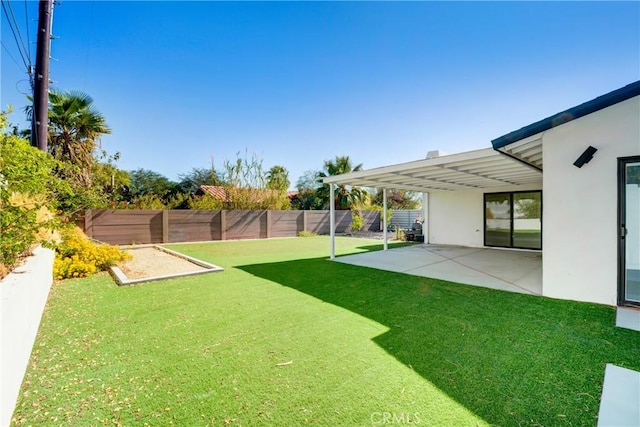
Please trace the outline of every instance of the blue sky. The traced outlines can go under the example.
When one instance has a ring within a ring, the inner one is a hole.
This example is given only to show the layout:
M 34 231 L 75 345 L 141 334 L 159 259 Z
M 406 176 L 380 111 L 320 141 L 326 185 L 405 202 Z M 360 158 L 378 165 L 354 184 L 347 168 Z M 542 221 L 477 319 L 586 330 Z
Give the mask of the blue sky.
M 174 180 L 194 167 L 220 166 L 245 150 L 262 158 L 265 169 L 277 164 L 289 169 L 292 186 L 305 171 L 322 169 L 323 161 L 344 154 L 368 168 L 424 158 L 428 151 L 437 149 L 449 153 L 489 147 L 491 139 L 640 79 L 640 2 L 177 2 L 63 1 L 54 11 L 51 74 L 52 88 L 87 91 L 114 131 L 103 139 L 103 149 L 121 153 L 121 169 L 149 168 Z M 2 16 L 2 107 L 12 104 L 17 108 L 12 121 L 20 122 L 28 85 L 14 40 Z M 24 37 L 29 23 L 30 38 L 34 39 L 37 2 L 10 1 Z

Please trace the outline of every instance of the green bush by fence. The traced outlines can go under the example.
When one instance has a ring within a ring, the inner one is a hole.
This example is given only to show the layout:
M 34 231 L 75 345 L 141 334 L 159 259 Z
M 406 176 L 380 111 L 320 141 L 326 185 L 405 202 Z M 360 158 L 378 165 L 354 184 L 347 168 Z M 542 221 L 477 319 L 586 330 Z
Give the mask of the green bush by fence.
M 28 252 L 29 248 L 40 241 L 49 242 L 56 240 L 54 210 L 52 205 L 51 184 L 55 183 L 53 172 L 56 163 L 51 156 L 29 145 L 28 141 L 8 132 L 7 114 L 3 112 L 0 115 L 0 171 L 0 206 L 1 210 L 0 221 L 0 277 L 4 276 L 21 257 Z

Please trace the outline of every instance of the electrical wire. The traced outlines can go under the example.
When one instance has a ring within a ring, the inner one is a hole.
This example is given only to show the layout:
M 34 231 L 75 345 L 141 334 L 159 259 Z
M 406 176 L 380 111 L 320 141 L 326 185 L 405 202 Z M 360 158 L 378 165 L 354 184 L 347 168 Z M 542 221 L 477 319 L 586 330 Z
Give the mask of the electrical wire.
M 30 50 L 31 45 L 29 27 L 29 20 L 28 5 L 27 0 L 24 0 L 25 17 L 27 44 L 28 51 L 30 54 L 31 48 Z M 28 56 L 30 64 L 32 62 L 31 60 L 31 56 Z
M 28 73 L 31 65 L 30 55 L 24 44 L 24 41 L 18 27 L 13 10 L 9 1 L 4 0 L 0 0 L 5 17 L 8 23 L 12 33 L 17 46 L 19 54 L 26 69 Z M 7 8 L 11 13 L 11 17 L 9 16 L 9 12 L 7 12 Z
M 18 25 L 12 5 L 10 0 L 6 0 L 6 1 L 8 5 L 17 31 L 20 38 L 20 40 L 23 50 L 26 54 L 29 64 L 32 64 L 29 46 L 28 43 L 26 46 L 25 44 L 20 31 L 20 27 Z
M 19 68 L 21 68 L 21 66 L 16 59 L 12 56 L 10 51 L 9 50 L 1 40 L 0 39 L 0 43 L 8 55 L 18 67 Z

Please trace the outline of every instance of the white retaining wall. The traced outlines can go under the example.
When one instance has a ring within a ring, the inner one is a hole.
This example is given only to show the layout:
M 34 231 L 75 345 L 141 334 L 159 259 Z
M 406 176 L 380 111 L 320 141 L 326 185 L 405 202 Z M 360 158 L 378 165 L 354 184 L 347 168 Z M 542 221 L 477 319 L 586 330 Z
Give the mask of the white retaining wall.
M 11 419 L 39 326 L 42 315 L 53 280 L 52 270 L 54 257 L 54 251 L 39 246 L 23 265 L 19 267 L 0 282 L 0 423 L 2 427 L 9 426 Z

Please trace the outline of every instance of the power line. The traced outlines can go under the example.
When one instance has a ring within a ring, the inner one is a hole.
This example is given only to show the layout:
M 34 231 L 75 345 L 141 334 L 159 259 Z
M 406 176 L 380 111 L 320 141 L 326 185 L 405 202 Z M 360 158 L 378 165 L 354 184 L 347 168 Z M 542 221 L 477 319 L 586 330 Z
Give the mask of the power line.
M 11 12 L 14 23 L 19 36 L 21 44 L 28 60 L 29 64 L 31 64 L 31 59 L 30 52 L 28 48 L 28 45 L 25 45 L 20 29 L 17 23 L 17 20 L 14 13 L 10 0 L 7 0 L 7 3 Z
M 28 60 L 28 63 L 31 64 L 31 59 L 30 52 L 28 48 L 25 44 L 21 34 L 19 25 L 18 25 L 16 17 L 10 0 L 5 0 L 11 13 L 11 14 L 15 28 L 20 39 L 20 44 Z
M 29 73 L 31 63 L 30 59 L 30 55 L 24 44 L 24 41 L 21 34 L 10 2 L 5 0 L 0 0 L 5 17 L 8 23 L 14 39 L 16 43 L 17 48 L 24 65 Z M 11 14 L 6 10 L 9 9 L 10 13 Z
M 30 48 L 31 46 L 29 28 L 29 22 L 28 5 L 27 0 L 24 0 L 25 17 L 27 42 L 27 49 L 30 54 Z M 28 59 L 29 57 L 29 63 L 32 63 L 31 58 L 29 54 Z
M 15 59 L 9 50 L 1 40 L 0 41 L 1 46 L 5 49 L 5 50 L 8 55 L 18 67 L 19 68 L 21 67 L 17 60 Z

